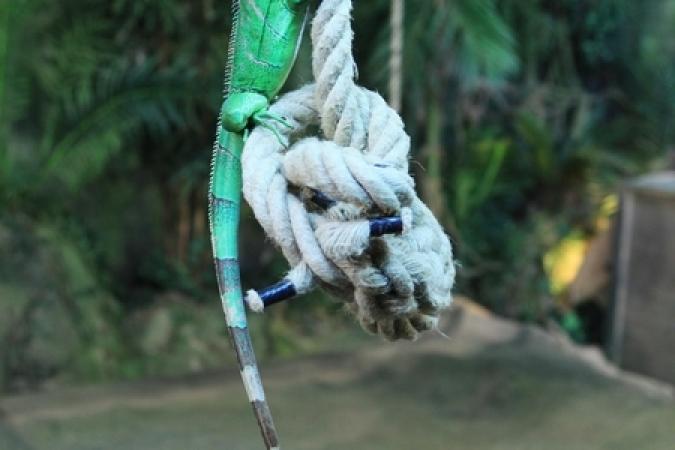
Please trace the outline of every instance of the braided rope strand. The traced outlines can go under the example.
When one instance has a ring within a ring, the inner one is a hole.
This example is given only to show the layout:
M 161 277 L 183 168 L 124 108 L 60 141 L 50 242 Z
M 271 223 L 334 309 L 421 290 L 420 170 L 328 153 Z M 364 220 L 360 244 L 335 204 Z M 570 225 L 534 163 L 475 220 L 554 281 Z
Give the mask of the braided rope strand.
M 312 24 L 312 65 L 315 82 L 282 96 L 269 110 L 286 118 L 290 126 L 277 128 L 276 134 L 263 127 L 255 127 L 245 145 L 242 157 L 244 195 L 265 232 L 281 250 L 292 267 L 278 291 L 302 294 L 320 285 L 343 300 L 365 329 L 391 339 L 414 339 L 420 332 L 435 328 L 440 311 L 450 306 L 455 269 L 450 241 L 430 211 L 416 195 L 413 180 L 408 173 L 410 141 L 400 116 L 377 94 L 355 84 L 356 67 L 352 53 L 351 0 L 322 0 Z M 386 234 L 374 232 L 373 220 L 383 218 L 400 218 L 402 232 Z M 257 292 L 249 291 L 247 301 L 253 310 L 263 310 L 263 300 Z M 321 136 L 310 136 L 310 130 L 321 129 Z M 315 202 L 313 193 L 325 200 Z

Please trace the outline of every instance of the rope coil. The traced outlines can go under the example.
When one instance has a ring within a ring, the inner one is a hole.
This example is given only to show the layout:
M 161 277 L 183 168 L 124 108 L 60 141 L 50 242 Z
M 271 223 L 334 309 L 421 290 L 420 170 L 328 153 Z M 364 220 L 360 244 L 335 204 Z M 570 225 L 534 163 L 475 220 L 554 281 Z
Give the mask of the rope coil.
M 431 212 L 416 195 L 413 180 L 408 173 L 410 139 L 398 114 L 377 94 L 355 84 L 356 68 L 352 53 L 351 0 L 322 0 L 312 24 L 313 72 L 316 82 L 282 96 L 270 108 L 270 112 L 285 117 L 288 126 L 255 127 L 245 145 L 242 158 L 244 196 L 264 230 L 281 250 L 292 268 L 283 282 L 274 286 L 274 294 L 249 291 L 246 301 L 253 310 L 261 311 L 266 303 L 277 301 L 280 295 L 304 294 L 318 285 L 343 300 L 365 329 L 392 339 L 414 339 L 419 332 L 436 328 L 439 312 L 450 305 L 455 273 L 451 243 Z M 310 135 L 318 129 L 321 137 Z

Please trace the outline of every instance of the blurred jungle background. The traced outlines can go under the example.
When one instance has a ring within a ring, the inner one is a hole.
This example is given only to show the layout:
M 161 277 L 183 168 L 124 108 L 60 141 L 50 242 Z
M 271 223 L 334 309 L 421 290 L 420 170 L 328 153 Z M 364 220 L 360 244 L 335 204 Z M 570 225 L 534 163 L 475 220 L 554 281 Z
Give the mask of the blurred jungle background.
M 209 166 L 231 22 L 229 0 L 11 0 L 0 2 L 0 392 L 14 394 L 60 386 L 171 376 L 234 366 L 217 294 L 206 218 Z M 605 345 L 611 283 L 604 272 L 594 275 L 591 288 L 578 290 L 573 283 L 589 246 L 598 238 L 607 239 L 618 208 L 618 190 L 624 179 L 672 166 L 675 141 L 675 0 L 578 0 L 427 0 L 405 3 L 402 115 L 413 141 L 413 166 L 419 190 L 453 239 L 460 267 L 456 292 L 500 316 L 526 324 L 554 326 L 579 344 Z M 262 361 L 294 358 L 357 341 L 372 345 L 333 301 L 318 293 L 275 307 L 252 323 L 253 338 Z M 355 47 L 361 83 L 386 95 L 390 78 L 390 0 L 355 1 Z M 288 266 L 264 237 L 249 208 L 244 210 L 241 240 L 243 287 L 262 287 L 278 279 Z M 309 43 L 305 42 L 286 90 L 311 81 Z

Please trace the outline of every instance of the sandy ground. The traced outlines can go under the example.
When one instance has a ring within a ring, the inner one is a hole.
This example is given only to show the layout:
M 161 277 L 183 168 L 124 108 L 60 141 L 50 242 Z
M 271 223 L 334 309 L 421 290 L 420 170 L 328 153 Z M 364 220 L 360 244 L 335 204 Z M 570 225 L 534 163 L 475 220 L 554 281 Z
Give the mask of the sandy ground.
M 431 336 L 415 343 L 387 344 L 374 340 L 354 351 L 339 348 L 330 353 L 288 361 L 267 363 L 262 370 L 284 449 L 311 450 L 363 449 L 368 450 L 434 450 L 438 449 L 523 450 L 671 450 L 675 449 L 675 401 L 670 387 L 621 373 L 606 363 L 596 351 L 579 349 L 562 339 L 534 328 L 520 326 L 488 316 L 476 308 L 466 307 L 456 310 L 442 327 L 451 337 Z M 79 388 L 3 399 L 0 403 L 0 450 L 207 450 L 245 450 L 262 448 L 256 426 L 236 372 L 218 372 L 175 380 L 149 381 L 133 384 Z

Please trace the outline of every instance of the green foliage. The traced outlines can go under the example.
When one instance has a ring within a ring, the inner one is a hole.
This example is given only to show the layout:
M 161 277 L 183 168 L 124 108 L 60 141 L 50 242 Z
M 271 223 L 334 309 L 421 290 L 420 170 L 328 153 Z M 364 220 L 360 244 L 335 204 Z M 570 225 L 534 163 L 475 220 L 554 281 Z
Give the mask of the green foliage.
M 448 5 L 447 18 L 442 18 L 455 29 L 456 55 L 452 64 L 458 68 L 458 77 L 466 86 L 478 82 L 500 82 L 507 76 L 514 73 L 519 67 L 518 57 L 515 51 L 516 42 L 511 28 L 498 13 L 496 1 L 491 0 L 463 0 L 443 3 Z
M 510 142 L 506 138 L 495 139 L 486 135 L 480 137 L 479 141 L 472 144 L 469 150 L 470 161 L 465 164 L 463 170 L 458 172 L 454 182 L 455 186 L 453 204 L 453 210 L 455 219 L 459 224 L 463 224 L 473 212 L 477 208 L 484 204 L 497 188 L 496 184 L 499 174 L 509 150 Z
M 186 130 L 200 122 L 197 115 L 212 109 L 214 102 L 208 95 L 218 91 L 214 85 L 210 91 L 202 88 L 205 76 L 198 77 L 199 67 L 193 61 L 200 55 L 192 47 L 174 51 L 171 40 L 187 7 L 173 2 L 116 2 L 102 7 L 98 2 L 47 2 L 40 0 L 24 0 L 16 15 L 19 23 L 9 30 L 11 41 L 29 43 L 39 50 L 27 57 L 16 45 L 7 58 L 14 69 L 7 74 L 13 86 L 7 102 L 14 114 L 8 118 L 15 126 L 4 166 L 19 174 L 10 180 L 3 177 L 4 195 L 18 202 L 44 188 L 66 195 L 101 177 L 104 170 L 120 151 L 130 143 L 143 141 L 163 146 L 176 130 Z M 147 33 L 158 33 L 168 40 L 153 47 L 143 40 Z M 154 21 L 149 11 L 160 11 Z M 214 81 L 217 75 L 208 75 Z M 38 177 L 26 175 L 38 173 Z

